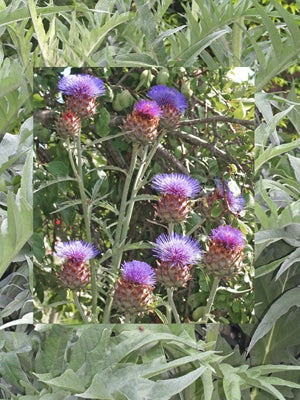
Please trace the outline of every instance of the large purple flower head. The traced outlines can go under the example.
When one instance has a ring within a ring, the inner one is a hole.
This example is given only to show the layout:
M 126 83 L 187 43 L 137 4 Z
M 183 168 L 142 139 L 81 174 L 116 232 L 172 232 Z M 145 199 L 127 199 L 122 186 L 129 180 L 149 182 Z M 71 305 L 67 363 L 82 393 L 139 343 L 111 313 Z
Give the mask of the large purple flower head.
M 84 97 L 93 98 L 104 95 L 106 90 L 103 81 L 99 78 L 91 75 L 85 74 L 73 74 L 71 75 L 65 76 L 61 78 L 58 84 L 58 90 L 62 92 L 63 94 L 76 97 Z
M 198 181 L 188 175 L 176 173 L 169 174 L 157 174 L 154 178 L 152 182 L 152 188 L 158 191 L 163 194 L 169 194 L 178 196 L 184 198 L 194 198 L 199 193 L 201 189 Z
M 123 279 L 127 281 L 141 285 L 154 285 L 156 281 L 155 276 L 155 272 L 151 266 L 145 262 L 134 260 L 127 262 L 123 263 L 121 268 L 122 274 Z
M 234 228 L 230 225 L 226 225 L 224 226 L 220 226 L 212 230 L 212 233 L 210 237 L 210 238 L 214 244 L 215 243 L 223 245 L 226 249 L 231 250 L 239 249 L 243 248 L 245 244 L 245 240 L 243 235 L 241 231 L 239 229 L 235 228 Z
M 100 253 L 91 243 L 84 242 L 83 240 L 77 241 L 73 240 L 68 242 L 60 242 L 56 245 L 55 250 L 55 255 L 66 259 L 69 261 L 75 262 L 77 263 L 86 261 L 95 257 Z
M 161 107 L 168 106 L 172 106 L 180 113 L 184 112 L 187 107 L 187 102 L 185 96 L 175 89 L 164 85 L 155 85 L 148 91 L 147 96 L 153 100 Z
M 228 206 L 229 210 L 235 214 L 237 214 L 241 212 L 245 206 L 246 201 L 242 195 L 236 196 L 234 194 L 229 188 L 228 183 L 227 181 L 223 182 L 220 179 L 216 178 L 215 181 L 218 195 L 226 201 Z
M 152 118 L 159 117 L 161 113 L 161 110 L 159 106 L 155 101 L 147 100 L 141 100 L 134 104 L 134 110 L 140 114 L 141 114 L 149 118 Z
M 162 262 L 166 262 L 173 266 L 180 265 L 185 265 L 196 264 L 200 259 L 202 255 L 202 251 L 200 246 L 198 242 L 189 236 L 184 236 L 177 233 L 173 233 L 169 235 L 165 234 L 161 234 L 156 240 L 156 244 L 154 245 L 153 252 L 157 258 L 159 258 Z

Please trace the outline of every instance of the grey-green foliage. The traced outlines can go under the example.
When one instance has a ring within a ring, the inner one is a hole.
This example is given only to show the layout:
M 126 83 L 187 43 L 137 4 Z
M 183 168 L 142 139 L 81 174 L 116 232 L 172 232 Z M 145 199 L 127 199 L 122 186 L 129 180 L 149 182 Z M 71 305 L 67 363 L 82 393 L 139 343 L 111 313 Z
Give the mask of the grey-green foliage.
M 25 121 L 21 127 L 18 135 L 6 133 L 3 138 L 0 144 L 0 169 L 1 199 L 0 250 L 1 258 L 0 261 L 0 277 L 19 252 L 32 235 L 33 226 L 32 221 L 32 170 L 33 166 L 32 155 L 32 118 Z M 17 176 L 21 181 L 16 193 L 14 183 Z
M 240 0 L 236 2 L 220 0 L 195 0 L 183 4 L 184 13 L 175 26 L 166 17 L 172 4 L 171 0 L 157 0 L 149 2 L 137 0 L 133 9 L 131 1 L 95 1 L 92 9 L 82 2 L 74 2 L 70 5 L 39 7 L 39 3 L 32 0 L 25 2 L 18 0 L 6 7 L 0 19 L 0 26 L 7 28 L 17 48 L 23 49 L 20 54 L 23 65 L 44 66 L 87 66 L 96 67 L 108 65 L 113 66 L 197 66 L 200 62 L 210 68 L 241 66 L 255 67 L 257 75 L 256 85 L 258 92 L 275 76 L 297 61 L 300 33 L 296 18 L 275 0 L 264 7 L 254 0 Z M 30 54 L 30 43 L 34 39 L 38 44 Z M 28 20 L 32 26 L 28 30 Z
M 258 177 L 255 190 L 257 199 L 255 212 L 259 229 L 256 235 L 256 315 L 260 322 L 253 335 L 250 345 L 254 364 L 283 362 L 297 364 L 294 351 L 299 343 L 299 307 L 300 259 L 299 255 L 300 245 L 300 202 L 299 151 L 300 147 L 299 132 L 300 128 L 299 119 L 300 105 L 293 88 L 286 99 L 273 94 L 262 93 L 257 96 L 256 103 L 265 121 L 259 125 L 256 131 L 256 173 Z M 280 124 L 283 120 L 292 128 L 289 135 L 284 134 Z
M 0 339 L 2 354 L 0 390 L 3 398 L 31 400 L 79 399 L 120 400 L 126 399 L 135 400 L 147 399 L 156 400 L 177 400 L 185 398 L 204 400 L 224 399 L 228 400 L 249 399 L 249 389 L 255 387 L 260 388 L 262 393 L 269 393 L 272 398 L 284 400 L 280 387 L 300 388 L 299 385 L 279 377 L 283 372 L 297 372 L 300 367 L 277 365 L 269 365 L 251 368 L 236 348 L 233 356 L 221 355 L 211 349 L 212 344 L 195 339 L 193 326 L 146 326 L 140 327 L 136 325 L 124 326 L 100 325 L 76 327 L 53 325 L 39 325 L 30 334 L 1 332 Z

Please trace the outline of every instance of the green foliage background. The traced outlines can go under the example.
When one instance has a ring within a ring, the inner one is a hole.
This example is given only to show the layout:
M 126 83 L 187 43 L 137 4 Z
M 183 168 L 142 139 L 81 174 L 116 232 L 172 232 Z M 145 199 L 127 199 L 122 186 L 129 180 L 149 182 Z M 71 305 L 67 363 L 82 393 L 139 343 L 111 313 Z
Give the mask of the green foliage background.
M 228 368 L 224 383 L 221 374 L 212 387 L 208 378 L 200 379 L 206 391 L 190 396 L 183 391 L 173 399 L 191 398 L 220 399 L 299 399 L 299 390 L 278 379 L 276 364 L 283 363 L 293 366 L 295 372 L 287 371 L 286 376 L 295 382 L 300 381 L 296 367 L 299 363 L 299 321 L 299 258 L 297 251 L 299 247 L 298 212 L 299 194 L 298 157 L 299 117 L 298 84 L 292 85 L 291 80 L 297 78 L 298 70 L 292 69 L 282 93 L 281 82 L 276 81 L 276 93 L 266 94 L 265 90 L 272 90 L 272 79 L 298 62 L 299 25 L 295 7 L 299 7 L 299 2 L 271 1 L 188 1 L 184 2 L 158 1 L 143 2 L 119 1 L 60 2 L 8 1 L 1 0 L 0 5 L 0 34 L 1 86 L 1 147 L 5 131 L 17 135 L 23 122 L 30 116 L 32 87 L 31 80 L 32 67 L 56 66 L 63 67 L 67 65 L 99 67 L 107 65 L 111 67 L 193 66 L 209 68 L 229 67 L 235 65 L 255 67 L 257 72 L 256 89 L 260 96 L 258 107 L 263 116 L 256 131 L 257 167 L 256 172 L 257 190 L 257 240 L 258 248 L 256 296 L 257 300 L 257 321 L 253 327 L 252 348 L 248 361 L 244 358 L 239 371 Z M 31 331 L 27 321 L 22 321 L 24 301 L 14 310 L 11 321 L 8 306 L 3 318 L 1 345 L 1 397 L 6 398 L 61 399 L 70 397 L 70 393 L 46 383 L 41 392 L 36 394 L 36 387 L 47 379 L 57 378 L 63 369 L 34 363 L 36 355 L 40 348 L 53 350 L 52 343 L 62 336 L 58 327 L 44 327 L 55 333 L 53 337 Z M 268 375 L 262 378 L 256 373 L 250 376 L 252 389 L 241 393 L 246 374 L 247 361 L 263 370 L 262 364 L 270 363 L 274 365 L 265 369 Z M 14 197 L 21 188 L 22 177 L 12 182 L 6 178 L 3 185 L 3 171 L 1 170 L 1 194 L 9 191 L 12 207 L 18 202 Z M 14 261 L 15 254 L 12 246 L 9 257 L 11 263 L 6 273 L 16 280 L 18 273 L 24 271 L 24 284 L 28 286 L 24 261 Z M 6 220 L 8 208 L 7 195 L 1 202 L 1 218 Z M 55 353 L 64 359 L 67 345 L 63 344 Z M 1 280 L 1 301 L 8 281 Z M 227 358 L 228 363 L 235 368 L 237 362 L 232 358 Z M 192 362 L 189 367 L 196 372 L 200 365 Z M 176 370 L 172 376 L 179 378 L 185 372 Z M 134 366 L 144 363 L 141 358 L 134 358 Z M 7 306 L 15 297 L 11 293 L 7 298 Z M 183 352 L 180 348 L 174 355 L 178 359 Z M 225 346 L 223 352 L 228 355 L 232 350 Z M 5 234 L 1 225 L 1 246 Z M 36 377 L 40 373 L 49 373 L 48 377 Z M 278 385 L 280 391 L 274 392 L 272 384 Z M 16 231 L 12 229 L 11 240 L 15 240 Z M 5 329 L 8 322 L 15 333 Z M 9 177 L 22 176 L 15 172 Z M 44 354 L 43 361 L 50 359 Z M 16 287 L 15 281 L 9 288 Z M 10 167 L 5 166 L 4 174 Z M 285 74 L 280 78 L 287 80 Z

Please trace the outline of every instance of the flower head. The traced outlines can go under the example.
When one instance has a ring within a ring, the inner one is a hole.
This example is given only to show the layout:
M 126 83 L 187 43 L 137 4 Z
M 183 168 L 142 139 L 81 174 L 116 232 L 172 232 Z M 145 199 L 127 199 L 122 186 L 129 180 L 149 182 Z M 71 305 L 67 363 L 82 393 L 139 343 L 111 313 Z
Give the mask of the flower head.
M 229 210 L 235 214 L 237 214 L 241 212 L 245 206 L 245 200 L 243 196 L 242 195 L 236 196 L 234 194 L 229 188 L 228 183 L 227 181 L 223 182 L 222 183 L 220 179 L 216 178 L 215 181 L 217 189 L 217 193 L 219 197 L 223 198 L 227 203 Z
M 82 241 L 77 241 L 73 240 L 68 242 L 61 242 L 56 245 L 55 250 L 55 255 L 67 259 L 68 261 L 77 262 L 75 263 L 81 262 L 81 263 L 97 256 L 99 252 L 92 244 Z
M 151 266 L 145 262 L 134 260 L 132 261 L 126 262 L 122 265 L 121 270 L 123 279 L 127 281 L 141 285 L 154 285 L 156 281 L 155 276 L 155 272 Z
M 149 118 L 152 118 L 159 117 L 161 113 L 161 110 L 159 106 L 155 101 L 147 100 L 141 100 L 134 104 L 134 110 L 138 113 L 143 115 Z
M 226 249 L 231 250 L 239 249 L 244 247 L 245 243 L 245 241 L 244 237 L 242 233 L 239 229 L 235 228 L 234 228 L 230 225 L 226 225 L 224 226 L 220 226 L 212 230 L 212 233 L 210 237 L 213 243 L 215 243 L 223 245 Z
M 63 92 L 63 94 L 76 97 L 85 97 L 92 98 L 96 97 L 101 96 L 106 93 L 105 87 L 103 81 L 99 78 L 91 75 L 85 74 L 74 74 L 66 76 L 61 78 L 58 84 L 58 90 Z
M 187 102 L 185 96 L 175 89 L 164 85 L 155 85 L 148 91 L 147 96 L 153 100 L 161 107 L 168 106 L 172 106 L 180 113 L 184 112 L 187 107 Z
M 199 193 L 201 189 L 198 181 L 185 174 L 172 173 L 170 174 L 157 174 L 154 178 L 152 182 L 152 188 L 164 194 L 169 194 L 178 196 L 184 198 L 189 198 L 187 197 L 193 198 Z
M 172 235 L 161 234 L 157 239 L 153 249 L 153 253 L 163 262 L 170 263 L 171 266 L 194 264 L 201 259 L 202 254 L 201 248 L 198 242 L 189 236 L 185 236 L 175 233 L 170 234 Z

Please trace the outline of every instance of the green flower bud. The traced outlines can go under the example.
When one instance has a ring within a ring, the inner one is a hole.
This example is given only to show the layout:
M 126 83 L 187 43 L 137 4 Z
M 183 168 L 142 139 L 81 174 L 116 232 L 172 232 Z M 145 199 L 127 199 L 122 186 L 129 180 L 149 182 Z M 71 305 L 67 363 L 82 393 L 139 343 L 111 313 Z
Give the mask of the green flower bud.
M 145 70 L 141 73 L 140 77 L 140 81 L 136 89 L 137 90 L 142 87 L 150 88 L 153 78 L 153 76 L 151 70 Z
M 187 97 L 187 98 L 191 98 L 192 94 L 193 96 L 193 91 L 190 86 L 190 81 L 187 80 L 183 82 L 181 88 L 181 93 Z
M 156 78 L 156 83 L 158 84 L 167 85 L 169 77 L 169 72 L 167 68 L 162 68 L 159 72 Z
M 121 104 L 120 99 L 120 94 L 122 93 L 118 93 L 115 97 L 112 103 L 112 106 L 113 110 L 118 112 L 122 110 L 124 108 Z
M 132 105 L 135 101 L 134 97 L 132 96 L 130 92 L 127 89 L 123 91 L 119 94 L 119 101 L 120 105 L 124 108 L 126 108 Z

